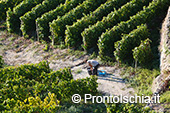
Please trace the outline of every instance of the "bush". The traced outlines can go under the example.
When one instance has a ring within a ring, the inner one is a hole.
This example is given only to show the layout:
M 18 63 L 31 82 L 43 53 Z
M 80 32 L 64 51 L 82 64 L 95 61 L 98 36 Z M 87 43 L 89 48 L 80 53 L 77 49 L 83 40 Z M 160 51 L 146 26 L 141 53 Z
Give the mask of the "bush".
M 81 32 L 90 25 L 92 25 L 98 21 L 99 21 L 105 16 L 113 10 L 117 9 L 124 4 L 130 0 L 112 0 L 105 3 L 106 4 L 101 4 L 100 7 L 99 7 L 94 11 L 88 15 L 85 16 L 81 18 L 82 19 L 77 21 L 77 22 L 70 26 L 67 26 L 67 30 L 65 31 L 66 37 L 65 42 L 67 46 L 76 47 L 80 46 L 82 43 L 82 39 Z
M 58 108 L 59 110 L 59 101 L 57 99 L 55 94 L 54 93 L 50 94 L 52 93 L 48 93 L 48 97 L 47 95 L 43 101 L 39 96 L 33 97 L 28 97 L 28 99 L 26 99 L 23 101 L 18 100 L 10 99 L 7 100 L 7 105 L 6 105 L 9 110 L 8 113 L 9 111 L 13 112 L 11 111 L 20 112 L 25 112 L 23 113 L 30 112 L 56 112 L 57 110 Z M 12 105 L 14 106 L 11 106 Z
M 5 112 L 13 111 L 20 112 L 18 111 L 26 112 L 24 111 L 35 112 L 42 111 L 44 112 L 57 111 L 59 107 L 59 103 L 58 100 L 62 102 L 62 101 L 66 99 L 71 101 L 71 96 L 74 94 L 80 94 L 83 98 L 83 95 L 87 93 L 95 95 L 97 94 L 97 78 L 94 76 L 84 79 L 73 80 L 73 77 L 71 73 L 71 70 L 67 68 L 61 70 L 55 71 L 50 71 L 48 62 L 44 61 L 37 64 L 32 64 L 22 65 L 18 67 L 8 67 L 0 69 L 0 82 L 1 80 L 0 89 L 0 98 L 1 96 L 0 102 L 0 106 L 1 110 L 0 111 L 7 111 Z
M 40 4 L 36 5 L 33 9 L 32 7 L 32 10 L 26 13 L 22 16 L 20 18 L 21 22 L 21 26 L 20 28 L 24 37 L 27 38 L 29 38 L 31 36 L 35 36 L 36 26 L 35 20 L 39 17 L 46 12 L 47 12 L 55 8 L 61 3 L 63 3 L 66 1 L 64 0 L 46 0 L 44 1 Z
M 23 76 L 28 79 L 33 79 L 38 78 L 41 74 L 42 72 L 49 73 L 50 73 L 50 70 L 48 62 L 44 61 L 41 62 L 37 64 L 22 65 L 18 67 L 7 67 L 0 70 L 0 80 L 3 81 L 2 83 L 7 80 L 9 79 L 20 78 L 18 77 Z
M 7 19 L 6 18 L 6 10 L 7 12 L 8 8 L 12 8 L 21 2 L 23 0 L 1 0 L 0 3 L 0 13 L 1 17 L 0 15 L 0 21 Z
M 147 66 L 149 62 L 151 62 L 153 58 L 153 57 L 150 45 L 151 40 L 147 39 L 145 41 L 141 41 L 141 42 L 140 46 L 133 49 L 133 57 L 137 63 L 137 60 L 140 64 L 141 65 Z
M 73 80 L 73 79 L 70 81 L 66 81 L 60 82 L 56 87 L 56 91 L 57 89 L 58 95 L 56 96 L 61 97 L 61 100 L 65 99 L 68 98 L 66 99 L 71 99 L 71 98 L 74 94 L 78 94 L 81 95 L 81 96 L 83 99 L 85 94 L 89 94 L 96 95 L 98 91 L 97 90 L 98 85 L 97 81 L 97 77 L 96 76 L 92 76 L 89 78 L 81 79 Z
M 89 49 L 94 47 L 97 48 L 97 41 L 99 37 L 102 33 L 106 31 L 106 29 L 111 28 L 118 23 L 122 21 L 125 21 L 131 18 L 129 17 L 135 14 L 143 8 L 143 6 L 148 5 L 151 0 L 131 0 L 131 1 L 127 3 L 117 10 L 116 10 L 112 12 L 102 19 L 102 21 L 99 21 L 95 24 L 85 29 L 82 33 L 83 40 L 84 46 L 86 50 L 90 50 Z
M 165 103 L 163 104 L 168 103 L 166 104 L 170 103 L 170 91 L 165 91 L 167 92 L 164 92 L 160 98 L 160 103 Z M 170 108 L 169 106 L 168 108 Z M 170 87 L 169 88 L 170 90 Z
M 81 4 L 79 5 L 75 8 L 71 10 L 63 16 L 62 17 L 58 17 L 58 19 L 57 20 L 53 20 L 52 24 L 51 22 L 50 25 L 50 29 L 51 33 L 53 36 L 54 40 L 51 41 L 56 44 L 60 44 L 60 42 L 64 41 L 64 36 L 66 28 L 66 25 L 72 25 L 74 21 L 75 22 L 78 18 L 79 19 L 85 15 L 83 14 L 87 14 L 91 11 L 94 11 L 99 5 L 107 1 L 108 0 L 87 0 L 85 1 Z
M 150 109 L 145 109 L 141 107 L 136 106 L 135 104 L 131 104 L 127 103 L 128 104 L 121 103 L 118 103 L 114 104 L 106 104 L 107 108 L 107 112 L 110 113 L 150 113 L 151 112 Z
M 70 68 L 63 68 L 65 69 L 61 69 L 57 71 L 53 71 L 47 74 L 48 73 L 42 73 L 41 76 L 36 79 L 36 80 L 40 79 L 38 80 L 41 81 L 43 80 L 43 83 L 52 83 L 56 81 L 58 79 L 64 81 L 64 80 L 69 81 L 73 79 L 73 76 L 72 76 Z
M 14 6 L 13 10 L 9 9 L 7 12 L 7 20 L 6 18 L 7 22 L 7 30 L 10 32 L 18 32 L 20 31 L 20 27 L 21 21 L 20 23 L 19 17 L 23 16 L 26 12 L 30 11 L 32 8 L 33 7 L 38 4 L 42 2 L 44 0 L 25 0 L 23 1 L 15 7 Z
M 51 41 L 50 40 L 48 37 L 50 35 L 50 31 L 49 22 L 52 22 L 52 20 L 57 19 L 58 16 L 62 16 L 70 10 L 84 1 L 85 0 L 69 0 L 64 3 L 66 4 L 60 4 L 60 6 L 59 6 L 55 9 L 49 12 L 47 12 L 41 16 L 42 17 L 36 19 L 37 29 L 37 33 L 39 40 Z
M 143 40 L 147 38 L 148 38 L 149 34 L 149 32 L 146 25 L 140 25 L 142 26 L 138 26 L 137 29 L 134 30 L 128 34 L 123 35 L 122 40 L 115 42 L 115 48 L 116 50 L 114 51 L 114 55 L 117 61 L 122 62 L 131 62 L 133 60 L 133 56 L 132 49 L 136 48 L 135 47 L 140 45 L 142 39 Z
M 154 18 L 156 14 L 162 13 L 161 12 L 162 9 L 168 8 L 168 4 L 170 4 L 170 1 L 168 0 L 155 0 L 157 1 L 152 1 L 148 7 L 144 7 L 144 9 L 136 14 L 137 15 L 132 16 L 127 22 L 123 21 L 116 26 L 109 30 L 105 30 L 107 31 L 101 35 L 98 41 L 99 53 L 100 58 L 102 59 L 106 56 L 112 57 L 113 56 L 114 46 L 114 42 L 115 42 L 121 39 L 121 34 L 123 33 L 127 34 L 128 33 L 134 29 L 138 26 L 147 22 Z

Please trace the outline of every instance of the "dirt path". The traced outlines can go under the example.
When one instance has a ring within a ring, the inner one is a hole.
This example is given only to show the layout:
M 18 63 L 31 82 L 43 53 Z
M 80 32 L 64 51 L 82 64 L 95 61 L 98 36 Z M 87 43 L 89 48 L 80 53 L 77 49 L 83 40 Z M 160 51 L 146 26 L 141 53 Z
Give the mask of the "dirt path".
M 98 90 L 106 94 L 107 95 L 122 95 L 120 94 L 124 95 L 129 96 L 134 94 L 134 92 L 133 88 L 128 88 L 127 86 L 120 75 L 120 69 L 116 69 L 115 67 L 111 67 L 107 66 L 105 67 L 100 67 L 99 70 L 104 70 L 108 73 L 104 76 L 102 75 L 98 75 L 98 84 L 99 82 Z M 74 79 L 85 78 L 85 77 L 89 77 L 88 73 L 85 67 L 87 66 L 85 65 L 80 65 L 82 66 L 74 67 L 72 70 L 74 77 Z M 76 72 L 77 70 L 81 70 L 81 72 L 77 73 Z
M 48 52 L 47 53 L 44 49 L 45 45 L 38 43 L 40 42 L 35 42 L 28 40 L 26 40 L 22 37 L 15 38 L 15 36 L 9 35 L 8 37 L 7 33 L 1 32 L 0 33 L 0 55 L 2 55 L 7 65 L 18 65 L 30 63 L 37 63 L 45 59 L 49 61 L 50 63 L 50 68 L 54 70 L 57 70 L 61 68 L 68 67 L 72 67 L 72 71 L 74 79 L 78 79 L 82 78 L 89 77 L 89 76 L 86 69 L 87 68 L 87 64 L 83 63 L 82 62 L 90 56 L 84 54 L 84 53 L 79 52 L 75 53 L 67 49 L 57 49 L 49 48 Z M 98 84 L 99 82 L 98 90 L 109 95 L 120 95 L 120 94 L 129 96 L 130 95 L 134 94 L 134 92 L 133 88 L 128 88 L 124 81 L 122 79 L 120 75 L 120 69 L 116 69 L 115 67 L 100 67 L 99 70 L 105 70 L 108 74 L 105 76 L 98 76 Z

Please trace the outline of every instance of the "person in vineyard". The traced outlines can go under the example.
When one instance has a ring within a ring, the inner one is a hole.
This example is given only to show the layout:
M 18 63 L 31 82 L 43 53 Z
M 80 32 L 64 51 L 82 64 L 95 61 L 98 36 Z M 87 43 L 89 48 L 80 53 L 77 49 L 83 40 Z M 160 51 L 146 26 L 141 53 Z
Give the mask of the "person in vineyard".
M 98 62 L 94 60 L 87 60 L 87 64 L 91 67 L 87 69 L 90 69 L 88 71 L 90 75 L 97 75 L 97 73 L 99 66 L 99 62 Z

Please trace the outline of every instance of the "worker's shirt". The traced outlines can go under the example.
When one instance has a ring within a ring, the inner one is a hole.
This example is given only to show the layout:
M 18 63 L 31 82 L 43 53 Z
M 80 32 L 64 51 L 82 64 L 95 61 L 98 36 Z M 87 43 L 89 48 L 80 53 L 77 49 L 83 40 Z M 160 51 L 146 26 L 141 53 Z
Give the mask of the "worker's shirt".
M 97 61 L 93 60 L 88 60 L 87 62 L 89 63 L 94 67 L 98 65 L 99 63 Z

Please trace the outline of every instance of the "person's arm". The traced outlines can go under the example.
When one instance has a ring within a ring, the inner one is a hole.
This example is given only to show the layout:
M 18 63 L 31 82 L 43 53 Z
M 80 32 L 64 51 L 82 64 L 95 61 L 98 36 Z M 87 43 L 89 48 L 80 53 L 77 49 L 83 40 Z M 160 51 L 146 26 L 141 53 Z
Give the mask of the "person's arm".
M 93 66 L 89 63 L 89 65 L 91 69 L 92 70 L 93 70 Z

